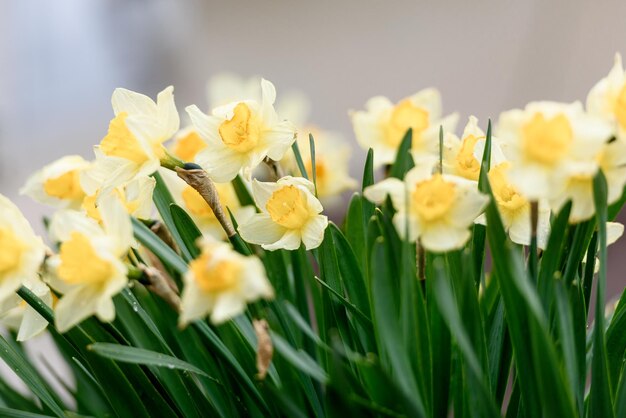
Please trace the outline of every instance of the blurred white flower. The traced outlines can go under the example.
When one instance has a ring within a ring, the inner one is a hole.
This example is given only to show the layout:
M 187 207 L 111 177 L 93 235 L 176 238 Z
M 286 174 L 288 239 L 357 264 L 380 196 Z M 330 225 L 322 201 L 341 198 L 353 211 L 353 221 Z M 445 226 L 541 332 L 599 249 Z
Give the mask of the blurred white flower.
M 441 101 L 440 93 L 436 89 L 430 88 L 421 91 L 395 104 L 385 97 L 377 96 L 368 100 L 363 111 L 355 111 L 351 113 L 351 117 L 357 141 L 365 149 L 372 148 L 374 152 L 374 166 L 378 167 L 385 164 L 390 164 L 395 161 L 398 148 L 408 129 L 412 128 L 412 153 L 415 159 L 419 159 L 423 156 L 438 155 L 440 125 L 445 132 L 454 131 L 458 118 L 456 113 L 442 118 Z
M 269 299 L 273 298 L 274 293 L 265 272 L 262 262 L 255 256 L 246 257 L 236 252 L 227 244 L 205 239 L 201 239 L 198 244 L 201 249 L 201 255 L 190 263 L 188 272 L 184 275 L 184 287 L 181 300 L 181 313 L 179 319 L 181 326 L 209 314 L 211 321 L 215 324 L 220 324 L 244 312 L 247 304 L 260 298 Z
M 4 325 L 18 332 L 17 341 L 25 341 L 38 335 L 46 329 L 48 322 L 33 308 L 29 305 L 16 294 L 14 294 L 0 303 L 0 324 Z M 35 278 L 25 282 L 24 286 L 30 290 L 46 304 L 51 307 L 53 306 L 53 297 L 48 286 L 39 279 Z

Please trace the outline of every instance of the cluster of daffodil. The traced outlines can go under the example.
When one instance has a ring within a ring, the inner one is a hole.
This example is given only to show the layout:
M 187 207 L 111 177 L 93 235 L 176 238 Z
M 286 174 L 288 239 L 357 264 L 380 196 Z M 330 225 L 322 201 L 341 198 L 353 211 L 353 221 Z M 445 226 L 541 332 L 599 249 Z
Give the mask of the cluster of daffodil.
M 611 72 L 590 90 L 585 109 L 581 103 L 531 102 L 525 108 L 506 111 L 500 115 L 491 138 L 491 158 L 488 178 L 504 225 L 512 241 L 524 245 L 531 244 L 531 212 L 535 207 L 537 219 L 536 234 L 539 248 L 544 248 L 549 233 L 550 215 L 558 212 L 568 201 L 573 202 L 568 222 L 576 224 L 594 217 L 593 178 L 600 169 L 608 182 L 608 204 L 614 203 L 621 197 L 626 180 L 626 81 L 619 54 Z M 399 233 L 421 243 L 425 249 L 439 252 L 462 248 L 470 237 L 469 225 L 486 222 L 482 213 L 488 199 L 477 191 L 486 134 L 478 125 L 478 119 L 471 115 L 460 138 L 454 134 L 457 114 L 442 117 L 440 95 L 436 90 L 426 89 L 395 104 L 383 97 L 374 97 L 367 102 L 365 111 L 352 112 L 352 120 L 357 139 L 362 146 L 373 148 L 377 167 L 391 163 L 406 131 L 412 129 L 412 154 L 416 167 L 408 173 L 403 181 L 393 178 L 386 179 L 364 191 L 365 197 L 380 205 L 389 196 L 396 211 L 394 221 Z M 623 231 L 622 224 L 608 223 L 611 236 L 620 236 Z M 444 134 L 440 150 L 439 145 L 440 126 Z
M 14 205 L 0 196 L 0 309 L 4 323 L 19 327 L 19 339 L 29 338 L 45 328 L 46 322 L 14 294 L 23 285 L 55 309 L 56 327 L 62 333 L 93 314 L 105 322 L 116 317 L 112 298 L 129 284 L 131 272 L 146 267 L 141 260 L 150 260 L 147 250 L 134 240 L 130 216 L 148 223 L 157 218 L 152 203 L 156 172 L 160 173 L 178 205 L 187 211 L 204 236 L 197 244 L 201 254 L 189 262 L 178 307 L 181 326 L 209 314 L 213 323 L 221 323 L 243 312 L 250 301 L 273 298 L 273 290 L 259 257 L 239 255 L 224 239 L 237 234 L 249 244 L 258 244 L 264 250 L 316 249 L 322 243 L 328 223 L 322 207 L 340 201 L 341 193 L 357 185 L 348 174 L 349 150 L 337 134 L 309 126 L 305 121 L 306 107 L 296 95 L 276 105 L 276 89 L 268 80 L 221 77 L 210 83 L 211 112 L 206 113 L 194 105 L 186 107 L 190 123 L 182 129 L 171 86 L 159 93 L 156 102 L 141 94 L 117 88 L 112 97 L 114 116 L 103 139 L 94 147 L 95 159 L 89 162 L 78 156 L 66 156 L 36 172 L 21 191 L 35 200 L 58 208 L 48 224 L 52 249 L 47 248 Z M 549 233 L 550 217 L 571 200 L 570 223 L 578 223 L 594 216 L 592 180 L 600 169 L 607 178 L 609 204 L 620 198 L 626 181 L 626 78 L 619 55 L 611 72 L 591 89 L 585 109 L 581 103 L 534 102 L 521 109 L 503 112 L 495 125 L 488 179 L 506 230 L 513 242 L 528 246 L 535 232 L 539 248 L 543 248 Z M 396 211 L 393 220 L 399 235 L 435 253 L 462 248 L 470 237 L 470 225 L 486 221 L 482 214 L 489 197 L 479 192 L 478 183 L 486 135 L 472 115 L 459 138 L 455 133 L 458 115 L 443 116 L 440 94 L 429 88 L 394 104 L 382 96 L 369 99 L 364 110 L 351 113 L 357 143 L 373 150 L 375 167 L 392 164 L 407 130 L 412 130 L 411 154 L 416 165 L 403 179 L 387 178 L 363 190 L 366 198 L 380 205 L 389 197 Z M 236 178 L 246 183 L 256 205 L 242 205 L 232 183 Z M 260 181 L 258 168 L 264 161 L 271 170 L 272 181 Z M 207 174 L 203 182 L 189 181 L 193 169 Z M 610 224 L 612 238 L 617 239 L 623 231 L 621 224 Z M 307 134 L 314 135 L 316 152 L 313 158 Z M 292 150 L 295 142 L 302 151 L 299 162 Z

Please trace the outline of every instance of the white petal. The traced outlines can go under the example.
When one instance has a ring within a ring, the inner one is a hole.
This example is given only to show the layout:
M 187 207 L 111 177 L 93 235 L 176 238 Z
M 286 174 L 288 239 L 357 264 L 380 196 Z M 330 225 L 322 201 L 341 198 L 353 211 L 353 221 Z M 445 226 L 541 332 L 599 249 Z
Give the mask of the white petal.
M 616 222 L 606 222 L 607 238 L 607 245 L 610 245 L 617 241 L 623 234 L 624 230 L 624 225 L 620 223 Z
M 242 168 L 247 162 L 246 154 L 241 154 L 222 145 L 213 147 L 209 146 L 196 155 L 196 160 L 208 173 L 213 181 L 220 183 L 228 182 L 234 179 Z
M 119 200 L 113 193 L 98 200 L 99 209 L 106 232 L 112 238 L 116 240 L 118 253 L 117 255 L 120 256 L 127 252 L 133 241 L 133 230 L 129 215 Z
M 407 212 L 404 210 L 400 210 L 393 216 L 393 222 L 397 232 L 401 238 L 406 239 L 406 233 L 408 230 L 408 240 L 411 242 L 415 242 L 419 236 L 421 231 L 419 223 L 413 216 L 407 215 Z
M 363 191 L 364 196 L 369 200 L 378 205 L 383 204 L 387 196 L 390 196 L 394 207 L 398 210 L 403 209 L 405 206 L 406 192 L 404 183 L 400 180 L 395 178 L 387 178 L 387 179 L 368 187 Z
M 310 250 L 319 247 L 323 240 L 324 236 L 324 232 L 328 224 L 328 218 L 322 215 L 318 215 L 309 220 L 303 229 L 302 234 L 302 242 L 304 243 L 306 250 Z
M 62 333 L 65 332 L 92 315 L 96 312 L 99 304 L 100 290 L 99 286 L 83 286 L 76 287 L 59 299 L 55 306 L 55 322 L 57 330 Z
M 277 183 L 267 182 L 261 182 L 255 179 L 252 182 L 252 192 L 255 202 L 257 206 L 261 211 L 266 212 L 266 206 L 268 201 L 271 197 L 273 193 L 277 190 L 283 186 Z
M 156 117 L 157 113 L 157 106 L 148 96 L 122 88 L 116 88 L 112 96 L 112 104 L 114 112 L 117 116 L 120 113 L 124 112 L 130 115 L 134 115 L 141 114 Z
M 291 250 L 295 250 L 299 248 L 301 243 L 301 238 L 300 231 L 292 230 L 287 230 L 283 236 L 277 241 L 271 244 L 261 244 L 262 248 L 271 251 L 279 249 Z
M 246 304 L 242 297 L 233 291 L 228 293 L 221 294 L 216 297 L 214 306 L 210 317 L 213 324 L 220 324 L 244 312 L 246 308 Z
M 82 212 L 67 210 L 55 212 L 52 218 L 50 225 L 50 234 L 52 239 L 59 242 L 67 241 L 74 231 L 78 232 L 88 237 L 99 236 L 103 235 L 102 230 L 96 221 L 88 217 Z
M 264 267 L 261 261 L 256 257 L 246 257 L 246 266 L 242 274 L 243 274 L 240 292 L 242 296 L 246 301 L 251 302 L 261 297 L 265 299 L 271 299 L 274 295 L 273 289 L 266 275 Z
M 244 223 L 239 225 L 238 230 L 242 238 L 249 243 L 258 244 L 271 244 L 280 240 L 287 231 L 285 228 L 273 222 L 269 215 L 263 213 L 253 215 L 249 220 Z
M 282 121 L 272 126 L 270 130 L 263 132 L 263 138 L 267 147 L 267 156 L 276 161 L 281 160 L 285 154 L 290 148 L 295 141 L 296 128 L 290 121 Z
M 185 108 L 190 118 L 197 133 L 208 143 L 223 146 L 223 142 L 219 134 L 219 128 L 224 119 L 219 118 L 214 116 L 208 115 L 203 112 L 195 105 L 192 105 Z
M 444 252 L 462 248 L 466 243 L 470 236 L 469 228 L 460 228 L 443 224 L 438 224 L 436 225 L 430 225 L 422 231 L 420 238 L 422 244 L 426 250 L 437 252 Z
M 169 86 L 159 93 L 157 97 L 157 108 L 158 120 L 162 127 L 164 136 L 168 138 L 174 135 L 178 130 L 180 126 L 180 121 L 178 112 L 175 105 L 173 91 L 173 86 Z

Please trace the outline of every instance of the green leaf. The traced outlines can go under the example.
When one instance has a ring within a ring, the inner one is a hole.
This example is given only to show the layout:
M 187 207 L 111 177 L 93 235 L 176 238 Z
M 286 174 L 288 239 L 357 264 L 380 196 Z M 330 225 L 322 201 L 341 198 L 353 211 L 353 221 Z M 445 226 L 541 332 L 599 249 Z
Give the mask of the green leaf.
M 297 141 L 294 141 L 292 145 L 292 149 L 295 157 L 296 162 L 302 177 L 308 180 L 309 180 L 308 174 L 306 170 L 305 165 L 302 158 Z
M 63 407 L 61 402 L 56 395 L 49 391 L 46 384 L 33 366 L 30 361 L 14 350 L 4 338 L 0 334 L 0 356 L 5 362 L 40 400 L 58 417 L 64 417 Z
M 296 368 L 311 377 L 323 384 L 325 384 L 328 380 L 328 376 L 324 370 L 302 349 L 295 349 L 279 335 L 271 331 L 270 332 L 274 347 L 278 353 L 286 359 L 291 364 Z
M 601 417 L 608 418 L 613 417 L 612 397 L 611 384 L 608 371 L 604 321 L 604 316 L 607 269 L 607 237 L 606 224 L 608 216 L 607 211 L 607 182 L 601 170 L 593 180 L 594 202 L 598 226 L 599 248 L 599 262 L 600 268 L 597 285 L 593 342 L 590 396 L 590 413 L 592 417 Z
M 181 370 L 192 372 L 204 376 L 208 376 L 205 372 L 194 366 L 184 361 L 174 357 L 160 353 L 140 348 L 109 343 L 95 343 L 88 346 L 88 349 L 103 357 L 126 363 L 155 366 Z
M 249 190 L 246 186 L 243 180 L 239 174 L 232 181 L 231 183 L 234 189 L 238 199 L 241 206 L 255 206 L 254 200 Z
M 162 177 L 158 171 L 152 175 L 156 181 L 155 188 L 153 194 L 153 200 L 158 211 L 162 218 L 165 225 L 168 229 L 174 241 L 180 249 L 182 257 L 185 261 L 189 261 L 193 258 L 191 254 L 187 249 L 183 240 L 174 223 L 169 206 L 176 203 L 175 202 Z
M 188 267 L 184 260 L 177 254 L 142 223 L 135 218 L 131 218 L 135 237 L 138 241 L 155 254 L 162 262 L 173 270 L 182 275 L 187 271 Z
M 358 319 L 365 325 L 371 325 L 370 319 L 353 304 L 349 301 L 342 295 L 338 291 L 334 289 L 328 284 L 316 276 L 315 278 L 322 287 L 330 292 L 340 303 Z
M 372 148 L 369 148 L 368 151 L 364 167 L 362 182 L 362 192 L 366 188 L 374 184 L 375 183 L 373 166 L 374 162 L 374 152 Z
M 309 134 L 310 158 L 311 160 L 312 178 L 312 182 L 314 183 L 315 191 L 315 195 L 317 198 L 317 186 L 316 165 L 315 144 L 313 136 L 310 132 Z
M 622 295 L 617 305 L 612 317 L 611 322 L 606 332 L 606 342 L 608 365 L 608 369 L 611 377 L 610 381 L 615 384 L 619 381 L 619 373 L 622 367 L 623 361 L 626 355 L 626 331 L 626 289 Z
M 0 407 L 0 416 L 7 418 L 50 418 L 50 415 L 45 415 L 29 412 L 13 409 Z
M 183 245 L 192 258 L 197 258 L 200 254 L 200 250 L 196 244 L 198 239 L 202 236 L 201 232 L 188 214 L 179 206 L 175 204 L 171 204 L 170 209 L 172 220 L 174 227 L 177 231 Z
M 412 145 L 412 130 L 410 127 L 405 134 L 401 143 L 398 149 L 396 160 L 391 167 L 389 173 L 389 177 L 394 177 L 399 179 L 403 179 L 405 175 L 410 169 L 414 167 L 414 162 L 410 153 Z

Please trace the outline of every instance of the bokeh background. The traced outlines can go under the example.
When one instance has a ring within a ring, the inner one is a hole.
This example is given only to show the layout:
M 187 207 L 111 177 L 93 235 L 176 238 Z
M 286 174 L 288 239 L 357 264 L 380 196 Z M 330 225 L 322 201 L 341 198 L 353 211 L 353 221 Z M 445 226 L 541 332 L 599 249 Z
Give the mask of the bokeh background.
M 395 101 L 430 85 L 442 91 L 445 112 L 459 111 L 462 125 L 470 113 L 478 116 L 484 126 L 487 118 L 496 119 L 501 110 L 522 106 L 530 100 L 547 99 L 562 101 L 584 100 L 590 87 L 611 69 L 614 52 L 626 53 L 626 1 L 529 0 L 423 1 L 359 0 L 275 1 L 67 0 L 0 0 L 0 192 L 15 201 L 35 225 L 47 209 L 17 194 L 31 172 L 66 153 L 78 153 L 90 159 L 92 146 L 104 136 L 112 114 L 110 96 L 115 87 L 124 87 L 153 96 L 165 86 L 174 85 L 179 110 L 192 103 L 206 108 L 205 84 L 211 75 L 228 70 L 244 76 L 261 75 L 275 83 L 278 92 L 299 89 L 309 96 L 312 106 L 311 121 L 325 128 L 339 131 L 355 146 L 351 172 L 358 178 L 365 153 L 356 147 L 347 111 L 360 108 L 372 95 L 383 94 Z M 614 296 L 626 286 L 625 238 L 610 249 L 609 296 Z M 36 339 L 31 345 L 46 356 L 47 345 Z

